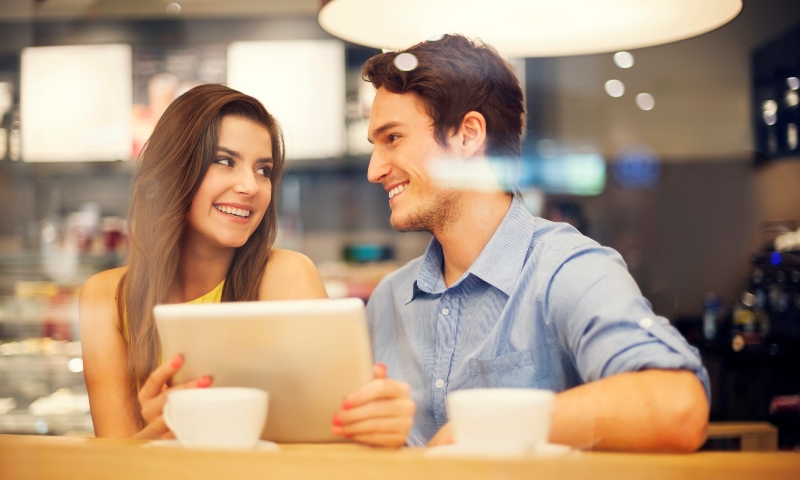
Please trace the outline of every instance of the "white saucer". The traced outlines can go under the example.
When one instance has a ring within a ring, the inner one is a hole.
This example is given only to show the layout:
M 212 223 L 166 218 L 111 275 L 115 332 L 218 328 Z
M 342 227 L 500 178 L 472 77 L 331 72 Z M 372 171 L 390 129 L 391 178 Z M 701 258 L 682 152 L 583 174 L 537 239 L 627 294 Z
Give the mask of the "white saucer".
M 239 450 L 276 451 L 280 450 L 279 446 L 273 442 L 260 440 L 252 449 L 236 447 L 210 446 L 204 446 L 198 445 L 186 446 L 182 444 L 176 439 L 165 439 L 163 440 L 155 440 L 147 443 L 143 446 L 152 447 L 165 447 L 176 448 L 199 449 L 226 450 Z
M 523 458 L 534 457 L 538 458 L 547 457 L 563 456 L 572 453 L 577 453 L 578 451 L 566 445 L 554 444 L 548 443 L 535 446 L 532 452 L 523 454 L 502 452 L 490 452 L 466 448 L 457 444 L 442 445 L 428 448 L 425 453 L 426 456 L 457 457 Z

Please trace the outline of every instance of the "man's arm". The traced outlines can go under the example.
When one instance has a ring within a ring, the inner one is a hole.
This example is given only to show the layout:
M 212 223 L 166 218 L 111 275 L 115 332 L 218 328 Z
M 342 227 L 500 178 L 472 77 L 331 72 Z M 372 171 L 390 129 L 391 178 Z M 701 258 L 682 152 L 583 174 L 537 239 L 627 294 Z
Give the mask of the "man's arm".
M 606 450 L 691 452 L 697 450 L 705 441 L 709 410 L 708 400 L 702 384 L 693 372 L 685 370 L 646 370 L 618 374 L 579 386 L 556 395 L 550 441 L 556 443 L 578 446 L 594 445 L 592 448 Z
M 705 442 L 708 419 L 708 401 L 702 384 L 692 371 L 645 370 L 638 372 L 622 373 L 573 388 L 557 394 L 553 412 L 550 442 L 588 449 L 625 451 L 672 452 L 691 452 L 696 450 Z M 451 425 L 447 422 L 427 445 L 435 446 L 454 442 Z

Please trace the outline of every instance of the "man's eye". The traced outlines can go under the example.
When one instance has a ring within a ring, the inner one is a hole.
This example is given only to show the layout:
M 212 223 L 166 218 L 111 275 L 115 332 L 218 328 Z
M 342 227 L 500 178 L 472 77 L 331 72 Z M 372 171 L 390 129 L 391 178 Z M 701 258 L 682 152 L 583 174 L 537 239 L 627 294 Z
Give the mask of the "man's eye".
M 391 134 L 387 136 L 387 137 L 390 143 L 394 142 L 395 140 L 399 138 L 399 135 L 395 134 Z
M 233 160 L 227 157 L 220 157 L 215 159 L 215 163 L 226 166 L 232 166 L 233 164 Z

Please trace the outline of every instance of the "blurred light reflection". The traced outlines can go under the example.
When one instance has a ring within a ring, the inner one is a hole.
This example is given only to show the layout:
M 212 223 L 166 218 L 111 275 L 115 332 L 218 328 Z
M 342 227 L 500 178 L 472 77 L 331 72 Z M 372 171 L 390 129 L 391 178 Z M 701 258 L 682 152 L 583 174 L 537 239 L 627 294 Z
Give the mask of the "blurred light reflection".
M 660 160 L 654 150 L 649 146 L 643 143 L 632 143 L 624 146 L 619 149 L 613 161 L 612 168 L 614 176 L 621 185 L 630 189 L 642 189 L 653 188 L 657 183 L 660 177 L 661 169 Z
M 621 51 L 614 54 L 613 58 L 616 65 L 621 68 L 625 69 L 630 68 L 634 65 L 634 59 L 633 55 L 629 52 L 625 51 Z
M 539 157 L 520 160 L 498 157 L 462 159 L 447 158 L 431 161 L 427 170 L 439 187 L 459 190 L 488 191 L 511 191 L 538 188 L 549 193 L 559 193 L 579 195 L 598 195 L 604 191 L 606 179 L 606 165 L 602 156 L 596 153 L 554 153 L 554 157 L 546 158 Z
M 797 106 L 800 102 L 800 96 L 797 91 L 791 90 L 787 90 L 785 97 L 785 101 L 788 107 L 792 107 Z
M 643 110 L 648 111 L 653 109 L 655 104 L 654 98 L 651 94 L 647 93 L 641 93 L 636 96 L 636 102 L 638 107 Z
M 415 69 L 418 65 L 418 60 L 413 54 L 405 52 L 400 54 L 395 57 L 393 62 L 396 68 L 402 71 L 410 71 Z
M 624 95 L 625 89 L 624 85 L 621 81 L 616 79 L 611 79 L 613 80 L 608 80 L 605 84 L 605 89 L 608 95 L 616 98 L 620 97 Z

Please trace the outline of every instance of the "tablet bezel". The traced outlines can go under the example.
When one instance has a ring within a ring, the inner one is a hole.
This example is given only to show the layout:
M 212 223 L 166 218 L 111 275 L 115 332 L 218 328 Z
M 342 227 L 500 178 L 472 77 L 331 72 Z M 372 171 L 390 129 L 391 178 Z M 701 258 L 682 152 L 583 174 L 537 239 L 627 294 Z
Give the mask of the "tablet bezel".
M 282 443 L 334 442 L 347 440 L 331 433 L 332 417 L 340 409 L 343 398 L 372 378 L 372 355 L 363 300 L 353 298 L 342 299 L 328 299 L 157 305 L 153 310 L 162 349 L 163 358 L 170 359 L 179 354 L 183 355 L 184 363 L 173 379 L 174 385 L 205 375 L 212 376 L 212 387 L 236 386 L 261 388 L 269 393 L 269 409 L 262 439 Z

